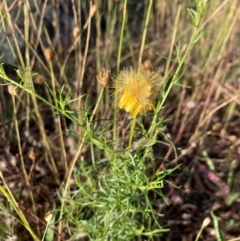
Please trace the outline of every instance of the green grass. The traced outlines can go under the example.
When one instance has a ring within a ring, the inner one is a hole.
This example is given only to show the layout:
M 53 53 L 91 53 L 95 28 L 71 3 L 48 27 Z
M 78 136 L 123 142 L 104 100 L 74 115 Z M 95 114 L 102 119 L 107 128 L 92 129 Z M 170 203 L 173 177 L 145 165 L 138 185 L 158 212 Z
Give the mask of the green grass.
M 35 51 L 36 46 L 31 42 L 29 29 L 34 27 L 37 23 L 27 1 L 22 6 L 21 12 L 23 16 L 25 28 L 20 31 L 27 44 L 24 50 L 20 51 L 20 47 L 15 39 L 6 38 L 14 54 L 19 60 L 11 71 L 7 71 L 7 62 L 0 65 L 1 86 L 0 91 L 0 124 L 7 127 L 7 131 L 1 136 L 4 150 L 0 155 L 1 160 L 0 207 L 1 211 L 0 224 L 5 229 L 0 229 L 0 239 L 16 236 L 18 240 L 165 240 L 166 235 L 171 232 L 171 222 L 165 218 L 164 207 L 172 203 L 167 189 L 179 188 L 185 190 L 186 186 L 172 179 L 174 175 L 189 170 L 189 180 L 194 177 L 192 170 L 197 169 L 196 159 L 200 154 L 204 162 L 216 176 L 220 173 L 216 162 L 211 158 L 211 149 L 201 148 L 196 150 L 197 146 L 205 146 L 208 137 L 216 135 L 213 125 L 220 122 L 218 114 L 222 110 L 223 121 L 220 127 L 227 131 L 233 118 L 238 114 L 238 88 L 235 83 L 238 67 L 237 57 L 230 56 L 237 44 L 236 25 L 240 10 L 237 0 L 230 2 L 197 0 L 180 3 L 173 1 L 169 4 L 159 1 L 146 1 L 138 4 L 138 14 L 145 17 L 141 20 L 137 15 L 132 17 L 131 1 L 109 1 L 97 0 L 88 10 L 79 0 L 74 9 L 75 19 L 83 13 L 79 10 L 84 8 L 88 18 L 80 25 L 80 19 L 74 26 L 82 26 L 82 31 L 65 47 L 54 44 L 45 31 L 35 28 L 36 33 L 40 36 L 37 40 L 43 50 L 42 56 Z M 119 109 L 114 93 L 114 82 L 120 70 L 125 67 L 142 68 L 145 60 L 149 60 L 154 70 L 161 75 L 162 86 L 154 110 L 136 118 Z M 193 235 L 198 241 L 209 224 L 216 229 L 218 240 L 223 240 L 216 212 L 208 212 L 208 219 L 203 219 L 198 231 Z M 7 9 L 7 1 L 3 0 L 1 10 L 1 31 L 18 31 Z M 239 191 L 234 186 L 235 164 L 229 167 L 227 178 L 233 203 L 239 195 Z M 111 81 L 106 88 L 99 84 L 96 77 L 104 67 L 111 70 Z M 18 172 L 12 186 L 11 174 L 5 166 L 14 158 Z M 39 147 L 26 139 L 26 134 L 41 143 Z M 107 11 L 104 28 L 100 25 L 103 11 Z M 183 160 L 189 156 L 193 158 L 189 164 Z M 237 141 L 231 144 L 232 151 L 237 145 Z M 137 27 L 131 26 L 134 20 L 138 23 Z M 165 128 L 171 128 L 172 134 L 167 132 Z M 55 56 L 47 56 L 54 50 Z M 42 172 L 40 179 L 36 177 Z M 39 8 L 35 2 L 35 9 Z

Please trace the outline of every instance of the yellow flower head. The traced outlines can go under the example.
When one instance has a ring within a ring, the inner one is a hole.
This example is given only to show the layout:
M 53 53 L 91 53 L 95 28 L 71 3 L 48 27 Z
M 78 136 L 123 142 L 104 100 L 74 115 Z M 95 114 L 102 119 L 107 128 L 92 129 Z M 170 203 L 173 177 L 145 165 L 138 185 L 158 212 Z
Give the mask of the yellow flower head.
M 119 107 L 120 109 L 124 109 L 125 111 L 130 113 L 134 118 L 139 114 L 143 114 L 153 109 L 155 104 L 155 101 L 159 94 L 160 89 L 163 83 L 162 78 L 158 73 L 148 70 L 141 70 L 139 69 L 135 70 L 131 68 L 120 71 L 116 78 L 115 83 L 115 92 L 117 96 Z

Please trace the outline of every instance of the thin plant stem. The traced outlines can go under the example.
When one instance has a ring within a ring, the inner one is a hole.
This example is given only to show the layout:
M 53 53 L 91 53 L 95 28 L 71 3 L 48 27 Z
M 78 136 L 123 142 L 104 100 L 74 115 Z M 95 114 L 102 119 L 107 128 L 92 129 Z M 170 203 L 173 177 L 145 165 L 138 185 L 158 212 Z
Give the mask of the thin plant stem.
M 138 66 L 140 69 L 142 60 L 143 52 L 144 48 L 146 39 L 147 31 L 147 29 L 149 22 L 151 14 L 151 9 L 153 4 L 153 0 L 150 0 L 149 2 L 147 14 L 145 23 L 143 33 L 141 45 L 140 50 L 138 62 Z
M 67 195 L 67 192 L 70 186 L 70 179 L 72 175 L 74 167 L 82 150 L 84 144 L 88 134 L 88 130 L 91 124 L 96 113 L 103 95 L 105 87 L 102 87 L 99 95 L 94 109 L 92 113 L 86 129 L 83 136 L 80 144 L 79 147 L 70 164 L 68 172 L 66 176 L 66 180 L 62 195 L 62 202 L 60 211 L 60 215 L 59 220 L 60 220 L 58 228 L 58 233 L 60 234 L 62 233 L 63 221 L 62 223 L 63 210 Z M 58 241 L 60 241 L 60 237 L 58 237 Z
M 195 241 L 198 241 L 201 236 L 202 233 L 205 227 L 207 227 L 211 221 L 212 220 L 208 217 L 206 218 L 205 218 L 202 224 L 200 231 L 198 233 L 196 239 L 195 237 Z
M 9 9 L 7 5 L 7 1 L 3 1 L 3 4 L 6 10 L 8 10 L 9 11 L 5 11 L 5 12 L 7 19 L 7 23 L 10 29 L 13 39 L 13 40 L 15 47 L 16 50 L 14 52 L 13 47 L 13 46 L 8 38 L 9 47 L 10 45 L 12 52 L 12 54 L 17 58 L 18 57 L 22 68 L 25 68 L 25 64 L 23 58 L 18 42 L 14 29 L 14 22 L 11 20 L 10 11 L 7 9 Z M 5 26 L 3 23 L 3 27 L 4 31 L 6 31 Z M 17 53 L 17 57 L 16 57 L 15 52 Z M 4 23 L 4 21 L 1 22 Z
M 83 56 L 82 63 L 80 70 L 79 76 L 79 80 L 76 93 L 77 95 L 77 96 L 82 94 L 82 92 L 83 80 L 86 67 L 88 51 L 89 51 L 90 38 L 91 30 L 91 21 L 94 14 L 96 10 L 96 5 L 94 5 L 93 6 L 92 1 L 90 1 L 90 6 L 89 15 L 88 19 L 83 28 L 83 29 L 87 28 L 87 35 L 85 47 Z M 81 99 L 80 99 L 76 101 L 76 107 L 74 107 L 78 110 L 81 110 L 82 106 L 82 104 Z M 79 122 L 83 121 L 82 120 L 80 115 L 79 118 Z M 80 128 L 80 134 L 82 130 Z M 77 129 L 78 131 L 78 126 Z
M 17 139 L 19 155 L 20 162 L 21 164 L 21 168 L 24 175 L 25 181 L 28 188 L 30 185 L 28 178 L 28 177 L 25 166 L 23 158 L 23 156 L 20 140 L 20 135 L 18 127 L 18 121 L 16 116 L 17 116 L 16 104 L 14 94 L 12 94 L 13 109 L 14 115 L 14 122 L 15 128 Z M 11 87 L 14 88 L 13 86 L 9 86 L 11 89 Z
M 180 70 L 181 70 L 186 58 L 192 47 L 194 41 L 196 37 L 197 31 L 197 29 L 195 29 L 193 36 L 187 48 L 183 57 L 180 61 L 177 69 L 175 73 L 174 74 L 173 79 L 169 85 L 169 86 L 166 91 L 163 97 L 161 102 L 160 103 L 157 108 L 157 110 L 161 110 L 162 109 L 164 104 L 165 104 L 167 98 L 173 86 L 177 81 L 179 76 Z M 155 122 L 158 116 L 156 114 L 154 117 L 154 120 Z M 151 132 L 153 127 L 152 128 L 152 124 L 149 130 L 149 134 Z
M 133 137 L 136 124 L 136 119 L 138 118 L 134 117 L 132 120 L 131 126 L 131 130 L 130 134 L 129 143 L 128 149 L 131 150 Z
M 31 97 L 35 112 L 37 120 L 38 120 L 39 128 L 41 135 L 44 147 L 46 148 L 46 162 L 53 174 L 56 181 L 57 182 L 59 182 L 58 173 L 56 165 L 50 149 L 49 142 L 47 136 L 45 132 L 43 120 L 42 121 L 41 115 L 39 111 L 38 103 L 37 102 L 36 97 L 35 95 L 31 95 Z
M 123 38 L 125 26 L 126 20 L 127 4 L 128 0 L 124 0 L 123 13 L 123 17 L 121 29 L 120 36 L 119 44 L 118 49 L 117 64 L 117 72 L 118 72 L 120 68 L 121 56 L 122 52 Z
M 169 68 L 172 57 L 173 49 L 174 49 L 174 45 L 176 38 L 177 31 L 178 27 L 179 17 L 180 19 L 181 7 L 182 7 L 181 3 L 179 3 L 177 12 L 175 20 L 173 32 L 172 39 L 170 47 L 169 55 L 168 56 L 166 65 L 164 75 L 164 77 L 167 77 L 168 76 Z
M 25 182 L 28 189 L 30 187 L 29 176 L 27 173 L 25 166 L 21 144 L 21 142 L 19 130 L 19 126 L 17 118 L 17 112 L 16 105 L 15 96 L 13 93 L 12 96 L 13 107 L 14 117 L 14 122 L 16 134 L 18 146 L 19 153 L 19 157 L 22 171 L 25 179 Z M 30 188 L 29 190 L 29 194 L 32 204 L 32 208 L 34 212 L 35 214 L 36 212 L 36 208 L 33 194 Z M 13 85 L 10 85 L 9 88 L 14 88 Z M 39 231 L 39 227 L 37 226 L 38 231 Z
M 29 7 L 29 3 L 26 1 L 24 5 L 24 35 L 26 42 L 29 42 L 29 10 L 28 12 Z M 26 66 L 30 66 L 30 50 L 28 46 L 29 45 L 26 45 L 25 50 L 25 56 Z M 29 131 L 30 115 L 30 109 L 28 108 L 26 108 L 26 119 L 25 123 L 26 131 L 27 133 Z M 26 94 L 26 106 L 30 106 L 30 97 L 28 93 L 24 93 Z
M 123 39 L 124 31 L 126 20 L 127 4 L 128 0 L 124 0 L 123 14 L 123 18 L 122 23 L 120 37 L 118 49 L 117 64 L 117 72 L 119 71 L 120 67 L 121 57 L 122 49 Z M 113 131 L 113 141 L 115 141 L 117 137 L 117 97 L 118 96 L 114 95 L 114 114 Z
M 44 98 L 36 92 L 35 91 L 33 87 L 26 86 L 21 83 L 15 81 L 8 77 L 4 71 L 3 66 L 4 65 L 0 64 L 0 77 L 8 82 L 30 94 L 31 98 L 33 96 L 40 100 L 47 105 L 66 117 L 73 122 L 75 122 L 76 124 L 77 118 L 75 118 L 64 109 L 60 108 L 57 106 L 56 106 L 51 102 Z M 23 81 L 25 79 L 21 76 L 20 76 Z M 37 115 L 36 117 L 38 117 Z
M 99 44 L 100 46 L 101 38 L 101 15 L 99 11 L 96 11 L 96 22 L 95 20 L 96 28 L 96 68 L 97 74 L 100 70 L 101 66 L 101 54 Z M 102 5 L 102 1 L 100 0 L 98 1 L 97 2 L 98 6 L 100 6 Z M 100 91 L 100 85 L 97 85 L 97 93 L 101 92 Z
M 65 146 L 64 147 L 63 133 L 61 124 L 60 115 L 56 115 L 54 112 L 54 110 L 52 107 L 53 116 L 55 120 L 57 125 L 56 128 L 59 138 L 60 145 L 61 149 L 61 153 L 63 156 L 64 167 L 66 172 L 68 171 L 67 160 Z M 51 78 L 52 90 L 55 96 L 57 96 L 55 83 L 56 79 L 55 80 L 54 72 L 53 68 L 52 61 L 49 61 L 49 67 L 51 75 Z M 56 98 L 52 98 L 54 99 L 54 105 L 57 106 L 58 106 L 58 104 Z
M 162 97 L 160 102 L 158 102 L 158 104 L 156 108 L 156 112 L 154 113 L 159 113 L 163 107 L 166 101 L 168 96 L 173 87 L 177 82 L 179 77 L 180 71 L 181 71 L 186 59 L 192 48 L 194 44 L 199 37 L 199 25 L 195 26 L 194 27 L 194 28 L 192 36 L 183 56 L 179 59 L 179 63 L 177 68 L 167 88 Z M 151 125 L 148 132 L 148 136 L 151 136 L 156 126 L 157 121 L 159 117 L 157 114 L 155 114 Z M 145 149 L 145 151 L 144 158 L 148 155 L 150 146 L 149 147 Z M 200 17 L 199 24 L 201 19 Z M 151 141 L 152 141 L 152 139 L 148 140 Z
M 4 185 L 0 185 L 0 191 L 6 198 L 18 215 L 20 219 L 21 223 L 28 231 L 31 235 L 33 239 L 33 240 L 37 241 L 41 241 L 40 240 L 34 232 L 30 226 L 28 221 L 23 213 L 19 207 L 19 205 L 9 187 L 5 181 L 4 177 L 0 169 L 0 178 L 3 184 Z

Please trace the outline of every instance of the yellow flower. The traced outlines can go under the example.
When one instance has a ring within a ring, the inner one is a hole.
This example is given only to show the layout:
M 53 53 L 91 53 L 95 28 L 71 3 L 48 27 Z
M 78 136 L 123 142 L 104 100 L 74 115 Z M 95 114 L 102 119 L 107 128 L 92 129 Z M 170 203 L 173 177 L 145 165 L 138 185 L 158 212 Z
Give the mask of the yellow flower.
M 118 104 L 120 109 L 124 109 L 125 111 L 130 113 L 134 118 L 139 114 L 143 114 L 153 109 L 155 104 L 156 99 L 159 95 L 159 91 L 163 84 L 162 77 L 158 73 L 148 70 L 141 70 L 139 69 L 135 70 L 131 68 L 120 71 L 116 78 L 115 83 L 115 92 L 117 96 Z

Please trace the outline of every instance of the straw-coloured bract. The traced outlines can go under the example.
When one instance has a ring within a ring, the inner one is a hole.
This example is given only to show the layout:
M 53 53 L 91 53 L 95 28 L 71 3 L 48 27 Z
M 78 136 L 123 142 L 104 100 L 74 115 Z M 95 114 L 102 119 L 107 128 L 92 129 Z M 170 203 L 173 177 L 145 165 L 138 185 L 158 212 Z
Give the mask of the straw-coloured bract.
M 162 78 L 159 73 L 153 71 L 129 68 L 124 70 L 120 71 L 115 80 L 115 94 L 117 95 L 118 103 L 119 108 L 124 110 L 129 113 L 134 117 L 140 114 L 144 114 L 148 111 L 151 111 L 154 107 L 156 99 L 159 95 L 159 92 L 161 88 L 163 83 Z

